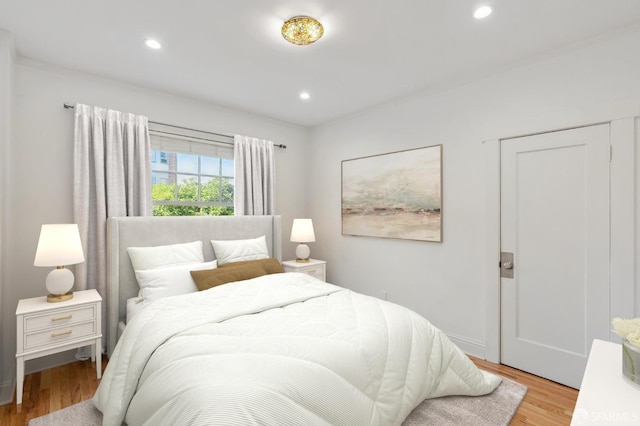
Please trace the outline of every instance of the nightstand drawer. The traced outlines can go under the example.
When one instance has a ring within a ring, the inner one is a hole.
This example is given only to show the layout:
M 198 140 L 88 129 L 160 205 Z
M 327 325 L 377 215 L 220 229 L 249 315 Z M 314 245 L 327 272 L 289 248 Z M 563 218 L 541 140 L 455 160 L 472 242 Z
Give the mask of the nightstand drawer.
M 38 315 L 25 316 L 24 321 L 25 321 L 24 328 L 25 332 L 29 332 L 45 328 L 49 329 L 55 327 L 59 327 L 62 325 L 71 324 L 94 319 L 96 316 L 96 305 L 92 305 L 79 308 L 80 309 L 72 309 L 61 311 L 54 313 L 49 313 Z
M 300 270 L 300 272 L 305 273 L 314 277 L 318 279 L 323 280 L 325 279 L 324 274 L 324 267 L 315 267 L 313 268 L 312 268 Z
M 96 335 L 96 321 L 91 321 L 83 323 L 70 325 L 66 327 L 50 328 L 44 331 L 27 334 L 24 337 L 24 350 L 30 350 L 45 345 L 50 345 L 69 340 L 76 339 L 87 336 Z
M 293 260 L 287 261 L 282 262 L 283 269 L 287 272 L 291 272 L 304 273 L 312 276 L 320 280 L 325 281 L 326 279 L 326 261 L 311 259 L 310 258 L 308 262 L 298 262 Z

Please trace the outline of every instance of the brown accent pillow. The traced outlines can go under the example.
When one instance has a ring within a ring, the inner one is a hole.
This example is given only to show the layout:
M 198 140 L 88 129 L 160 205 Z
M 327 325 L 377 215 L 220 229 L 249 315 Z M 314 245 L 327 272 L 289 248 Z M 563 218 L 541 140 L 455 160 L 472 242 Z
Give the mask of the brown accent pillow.
M 282 266 L 279 261 L 275 258 L 267 258 L 263 259 L 232 262 L 226 263 L 222 265 L 218 265 L 219 269 L 231 268 L 245 266 L 259 265 L 264 269 L 267 274 L 279 273 L 283 273 L 285 272 Z
M 248 265 L 235 268 L 219 268 L 207 270 L 193 271 L 189 271 L 197 287 L 200 291 L 208 289 L 212 287 L 231 282 L 245 280 L 265 275 L 267 274 L 264 268 L 259 265 Z

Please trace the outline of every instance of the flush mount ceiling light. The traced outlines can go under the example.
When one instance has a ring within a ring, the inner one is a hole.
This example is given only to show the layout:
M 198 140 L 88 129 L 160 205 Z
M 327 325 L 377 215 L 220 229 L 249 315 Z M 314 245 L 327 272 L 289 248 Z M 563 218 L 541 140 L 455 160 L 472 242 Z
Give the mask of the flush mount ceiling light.
M 297 16 L 288 20 L 283 24 L 281 32 L 283 37 L 288 41 L 297 45 L 307 45 L 316 41 L 322 37 L 324 30 L 322 24 L 315 19 L 307 16 Z
M 152 49 L 156 50 L 161 48 L 162 47 L 161 43 L 156 40 L 152 39 L 146 39 L 145 42 L 146 46 Z
M 307 100 L 310 99 L 310 94 L 307 92 L 301 92 L 300 94 L 300 98 L 303 100 Z
M 493 9 L 489 6 L 484 5 L 476 9 L 473 15 L 475 19 L 481 19 L 485 18 L 491 14 Z

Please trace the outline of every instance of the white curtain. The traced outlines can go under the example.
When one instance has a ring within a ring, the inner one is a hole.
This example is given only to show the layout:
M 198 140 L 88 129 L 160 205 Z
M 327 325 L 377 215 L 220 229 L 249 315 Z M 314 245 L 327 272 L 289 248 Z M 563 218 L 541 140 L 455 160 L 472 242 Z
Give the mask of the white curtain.
M 275 171 L 274 142 L 240 135 L 234 135 L 234 157 L 235 179 L 234 205 L 235 215 L 270 215 L 275 214 Z
M 103 336 L 106 336 L 106 307 L 110 302 L 106 286 L 106 221 L 107 217 L 126 216 L 143 216 L 152 214 L 151 185 L 150 142 L 147 117 L 79 104 L 75 108 L 74 177 L 74 221 L 78 224 L 86 261 L 75 266 L 75 289 L 95 288 L 103 298 L 102 320 Z

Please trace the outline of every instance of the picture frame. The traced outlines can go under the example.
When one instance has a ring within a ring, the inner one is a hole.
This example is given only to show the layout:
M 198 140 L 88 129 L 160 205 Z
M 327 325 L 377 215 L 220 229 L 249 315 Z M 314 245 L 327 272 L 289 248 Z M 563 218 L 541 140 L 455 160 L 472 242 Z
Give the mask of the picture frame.
M 341 165 L 342 180 L 341 195 L 342 225 L 342 235 L 362 236 L 436 242 L 442 242 L 442 144 L 344 160 Z

